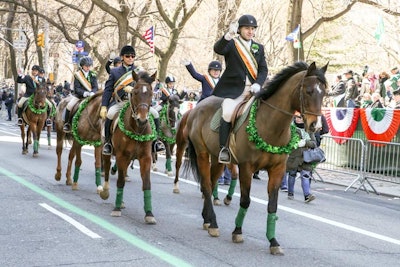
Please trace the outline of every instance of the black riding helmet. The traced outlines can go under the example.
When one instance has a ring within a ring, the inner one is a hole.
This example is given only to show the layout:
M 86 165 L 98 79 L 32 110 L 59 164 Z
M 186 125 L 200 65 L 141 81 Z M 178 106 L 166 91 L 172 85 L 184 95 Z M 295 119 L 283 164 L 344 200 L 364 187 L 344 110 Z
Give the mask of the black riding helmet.
M 172 76 L 167 76 L 165 80 L 166 85 L 167 84 L 171 82 L 176 82 L 175 78 Z
M 89 56 L 85 56 L 81 58 L 79 62 L 80 67 L 87 66 L 91 66 L 93 65 L 93 61 Z
M 123 47 L 122 48 L 120 52 L 120 56 L 132 54 L 135 56 L 136 56 L 135 49 L 131 46 L 128 45 Z
M 254 16 L 250 15 L 244 15 L 240 17 L 238 21 L 239 25 L 239 28 L 243 26 L 249 26 L 257 28 L 258 27 L 257 22 Z
M 218 61 L 211 61 L 208 66 L 208 70 L 214 69 L 215 70 L 222 70 L 222 66 L 220 62 Z
M 38 65 L 33 65 L 31 70 L 41 71 L 40 70 L 40 66 Z

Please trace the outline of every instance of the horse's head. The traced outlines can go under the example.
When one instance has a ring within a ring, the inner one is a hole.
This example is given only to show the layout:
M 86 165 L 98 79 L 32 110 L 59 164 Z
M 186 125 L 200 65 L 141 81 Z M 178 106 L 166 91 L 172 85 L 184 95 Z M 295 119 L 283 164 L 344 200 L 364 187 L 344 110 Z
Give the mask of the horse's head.
M 301 114 L 303 118 L 306 131 L 314 132 L 318 129 L 316 127 L 318 119 L 321 115 L 321 108 L 327 85 L 325 74 L 328 64 L 326 64 L 323 68 L 319 69 L 316 68 L 315 62 L 313 62 L 304 73 L 299 74 L 303 75 L 300 86 L 299 106 L 297 109 Z
M 173 94 L 169 96 L 168 101 L 168 111 L 167 115 L 169 122 L 169 126 L 170 124 L 171 128 L 175 128 L 176 126 L 176 122 L 178 121 L 178 117 L 180 110 L 180 105 L 183 101 L 180 99 L 178 95 L 174 94 Z
M 46 102 L 47 92 L 46 83 L 44 82 L 40 82 L 42 83 L 39 83 L 35 91 L 34 95 L 33 104 L 36 109 L 41 109 L 45 108 Z
M 155 73 L 150 77 L 148 73 L 144 72 L 137 74 L 133 70 L 133 76 L 136 82 L 136 83 L 131 93 L 130 102 L 132 110 L 132 116 L 135 120 L 138 126 L 142 126 L 146 124 L 148 120 L 149 111 L 152 101 L 153 94 L 152 83 L 155 79 Z

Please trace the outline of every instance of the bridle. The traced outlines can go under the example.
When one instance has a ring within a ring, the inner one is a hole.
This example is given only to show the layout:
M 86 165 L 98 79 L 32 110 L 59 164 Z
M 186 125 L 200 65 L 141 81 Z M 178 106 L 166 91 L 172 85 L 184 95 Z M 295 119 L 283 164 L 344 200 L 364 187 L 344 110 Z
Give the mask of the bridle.
M 300 99 L 300 114 L 304 115 L 308 114 L 309 115 L 321 116 L 323 114 L 321 113 L 317 113 L 311 112 L 306 110 L 306 108 L 304 104 L 304 81 L 306 77 L 307 73 L 307 71 L 305 71 L 305 73 L 302 77 L 301 81 L 298 86 L 299 93 Z M 277 110 L 284 114 L 292 117 L 293 115 L 293 113 L 291 113 L 285 110 L 279 108 L 267 102 L 265 101 L 267 100 L 261 100 L 261 102 L 276 110 Z
M 132 113 L 132 118 L 136 119 L 139 108 L 144 107 L 149 113 L 150 107 L 150 105 L 146 103 L 140 103 L 136 105 L 133 105 L 132 101 L 132 93 L 129 93 L 128 95 L 129 97 L 130 105 Z M 149 114 L 147 114 L 147 117 L 149 117 Z M 137 84 L 139 84 L 138 82 Z M 135 90 L 134 88 L 133 90 Z

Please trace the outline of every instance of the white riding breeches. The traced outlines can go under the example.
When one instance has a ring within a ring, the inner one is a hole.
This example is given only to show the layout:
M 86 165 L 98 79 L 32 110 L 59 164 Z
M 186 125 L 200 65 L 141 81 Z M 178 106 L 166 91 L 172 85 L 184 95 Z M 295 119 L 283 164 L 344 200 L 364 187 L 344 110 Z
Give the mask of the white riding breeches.
M 159 117 L 159 112 L 154 108 L 152 107 L 151 106 L 149 111 L 152 115 L 154 119 L 158 119 Z
M 72 95 L 70 101 L 68 103 L 66 108 L 67 108 L 70 112 L 76 104 L 77 103 L 79 102 L 79 98 L 76 98 L 78 97 Z
M 113 120 L 116 113 L 117 113 L 122 109 L 126 102 L 127 101 L 122 101 L 118 102 L 109 108 L 107 114 L 107 118 L 111 120 Z
M 250 85 L 246 85 L 244 89 L 242 94 L 238 97 L 234 99 L 229 98 L 225 98 L 223 101 L 222 106 L 222 116 L 223 120 L 227 122 L 231 122 L 231 118 L 234 111 L 238 104 L 244 100 L 246 95 L 250 94 Z

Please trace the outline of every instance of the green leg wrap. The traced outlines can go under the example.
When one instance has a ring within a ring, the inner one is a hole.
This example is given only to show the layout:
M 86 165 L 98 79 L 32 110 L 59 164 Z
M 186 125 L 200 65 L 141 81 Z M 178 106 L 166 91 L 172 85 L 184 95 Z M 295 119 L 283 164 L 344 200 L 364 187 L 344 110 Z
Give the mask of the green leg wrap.
M 78 181 L 80 169 L 80 166 L 75 166 L 73 178 L 73 181 L 76 183 Z
M 151 194 L 151 190 L 144 190 L 144 210 L 145 212 L 152 211 Z
M 115 207 L 117 208 L 121 208 L 121 206 L 123 199 L 123 188 L 117 188 L 117 192 L 116 196 Z
M 240 227 L 241 228 L 243 224 L 243 222 L 247 212 L 247 209 L 245 209 L 241 207 L 240 208 L 236 217 L 235 222 L 236 227 Z
M 166 170 L 168 171 L 172 171 L 172 169 L 171 158 L 170 158 L 166 160 Z
M 39 142 L 38 140 L 34 140 L 34 142 L 33 146 L 34 152 L 38 152 Z
M 101 184 L 101 168 L 96 168 L 95 171 L 96 182 L 96 186 L 102 185 Z
M 235 188 L 238 180 L 237 179 L 233 180 L 235 179 L 232 179 L 228 190 L 228 196 L 232 197 L 235 191 Z
M 277 217 L 276 213 L 269 213 L 267 219 L 267 226 L 266 235 L 268 240 L 270 240 L 275 237 L 275 230 L 276 222 L 278 219 L 278 215 Z
M 218 198 L 218 184 L 217 182 L 214 188 L 212 193 L 215 200 L 216 199 Z
M 51 136 L 49 135 L 47 137 L 49 147 L 51 144 Z

